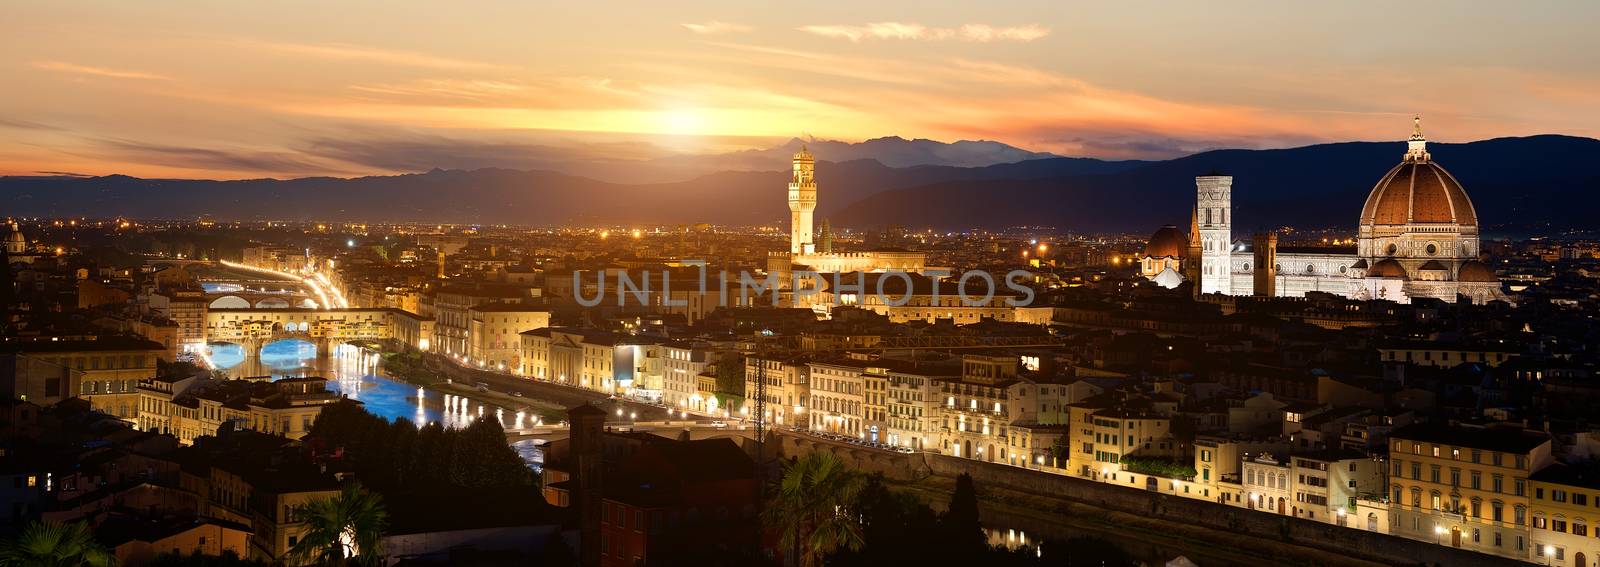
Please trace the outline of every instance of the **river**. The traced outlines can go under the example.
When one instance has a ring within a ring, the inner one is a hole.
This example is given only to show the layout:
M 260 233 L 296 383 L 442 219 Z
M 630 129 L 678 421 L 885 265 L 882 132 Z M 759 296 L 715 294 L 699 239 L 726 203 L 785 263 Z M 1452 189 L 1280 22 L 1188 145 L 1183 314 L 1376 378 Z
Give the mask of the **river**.
M 419 425 L 439 423 L 448 428 L 464 427 L 480 417 L 495 417 L 505 428 L 520 428 L 533 425 L 538 418 L 527 412 L 510 410 L 458 396 L 410 385 L 383 374 L 379 366 L 379 352 L 341 343 L 329 357 L 318 359 L 314 343 L 292 339 L 267 343 L 257 359 L 246 359 L 240 345 L 229 343 L 212 343 L 209 350 L 210 362 L 231 378 L 270 376 L 274 379 L 309 376 L 326 377 L 330 390 L 362 403 L 367 411 L 391 421 L 403 417 Z M 537 471 L 543 459 L 542 449 L 530 439 L 516 442 L 512 446 L 529 466 Z

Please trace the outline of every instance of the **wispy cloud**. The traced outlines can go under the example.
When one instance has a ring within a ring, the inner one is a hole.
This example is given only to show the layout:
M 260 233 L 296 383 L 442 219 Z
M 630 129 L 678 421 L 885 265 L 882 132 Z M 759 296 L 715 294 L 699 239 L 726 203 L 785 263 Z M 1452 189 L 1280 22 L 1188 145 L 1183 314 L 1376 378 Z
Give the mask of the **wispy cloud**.
M 1008 27 L 999 27 L 983 24 L 967 24 L 953 28 L 931 27 L 915 23 L 889 22 L 877 22 L 863 25 L 807 25 L 797 29 L 808 33 L 857 42 L 868 39 L 913 40 L 954 40 L 983 43 L 1001 41 L 1029 42 L 1048 36 L 1050 29 L 1033 24 Z
M 185 169 L 272 173 L 309 173 L 336 172 L 340 170 L 309 159 L 305 156 L 292 152 L 233 149 L 226 150 L 165 145 L 118 139 L 104 139 L 97 142 L 100 147 L 116 156 L 133 162 Z
M 746 33 L 754 30 L 750 26 L 742 24 L 718 21 L 709 21 L 702 23 L 686 23 L 680 24 L 685 28 L 697 34 L 708 35 L 712 35 L 728 33 Z
M 496 64 L 480 61 L 439 56 L 407 51 L 385 49 L 366 46 L 337 43 L 286 43 L 246 39 L 229 41 L 251 48 L 322 59 L 360 61 L 404 66 L 443 69 L 494 69 L 502 67 Z
M 33 67 L 46 70 L 75 74 L 124 79 L 147 80 L 168 80 L 169 77 L 157 74 L 135 71 L 114 69 L 76 64 L 58 61 L 40 61 L 33 63 Z

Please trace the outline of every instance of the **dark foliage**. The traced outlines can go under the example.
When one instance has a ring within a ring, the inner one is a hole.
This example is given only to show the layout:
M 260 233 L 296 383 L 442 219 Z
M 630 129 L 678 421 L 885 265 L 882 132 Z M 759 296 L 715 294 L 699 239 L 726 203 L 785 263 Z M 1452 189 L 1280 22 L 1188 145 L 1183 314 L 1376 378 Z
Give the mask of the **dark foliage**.
M 231 550 L 227 550 L 218 556 L 202 555 L 197 551 L 189 555 L 184 555 L 177 552 L 162 554 L 143 564 L 147 567 L 266 567 L 270 564 L 260 560 L 246 560 Z
M 429 485 L 472 489 L 534 486 L 535 478 L 531 471 L 507 444 L 503 429 L 492 419 L 480 419 L 464 429 L 448 430 L 437 424 L 430 424 L 419 429 L 408 420 L 400 419 L 392 423 L 366 412 L 355 402 L 342 401 L 323 409 L 310 434 L 314 445 L 330 453 L 343 452 L 339 457 L 352 465 L 358 477 L 370 486 L 379 490 Z
M 1009 549 L 1002 546 L 990 546 L 977 517 L 978 505 L 976 488 L 969 476 L 959 477 L 951 498 L 950 508 L 944 515 L 938 514 L 909 493 L 893 491 L 884 484 L 881 474 L 868 479 L 852 507 L 860 516 L 865 544 L 859 551 L 841 551 L 828 558 L 829 566 L 864 567 L 886 565 L 982 565 L 987 567 L 1030 566 L 1088 566 L 1117 567 L 1137 564 L 1124 551 L 1108 541 L 1087 537 L 1041 543 L 1039 549 L 1024 547 Z

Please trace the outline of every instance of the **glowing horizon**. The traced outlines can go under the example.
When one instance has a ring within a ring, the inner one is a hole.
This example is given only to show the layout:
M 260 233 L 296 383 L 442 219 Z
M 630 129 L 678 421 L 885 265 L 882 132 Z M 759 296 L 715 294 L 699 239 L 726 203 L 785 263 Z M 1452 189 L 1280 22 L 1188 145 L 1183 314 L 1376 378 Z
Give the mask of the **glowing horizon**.
M 1065 7 L 1040 1 L 998 6 L 919 8 L 920 4 L 820 5 L 780 11 L 738 3 L 557 7 L 487 2 L 443 5 L 412 2 L 278 3 L 248 8 L 194 2 L 166 11 L 102 1 L 14 6 L 17 29 L 0 40 L 0 64 L 14 80 L 0 95 L 0 174 L 76 173 L 222 179 L 399 173 L 385 152 L 407 151 L 411 162 L 498 164 L 513 168 L 529 159 L 637 159 L 761 148 L 804 135 L 851 142 L 887 136 L 942 140 L 994 140 L 1028 150 L 1102 158 L 1165 158 L 1221 147 L 1276 148 L 1330 141 L 1402 139 L 1415 112 L 1427 117 L 1430 138 L 1447 142 L 1545 133 L 1596 136 L 1600 43 L 1585 27 L 1600 14 L 1600 5 L 1575 2 L 1541 6 L 1355 3 L 1313 7 L 1241 2 L 1222 8 L 1187 4 Z

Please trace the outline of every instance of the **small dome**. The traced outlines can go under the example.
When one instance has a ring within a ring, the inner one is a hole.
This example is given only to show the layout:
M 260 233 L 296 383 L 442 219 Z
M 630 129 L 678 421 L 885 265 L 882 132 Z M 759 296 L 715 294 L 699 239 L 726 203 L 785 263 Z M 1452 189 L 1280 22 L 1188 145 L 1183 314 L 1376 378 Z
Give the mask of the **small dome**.
M 1170 289 L 1178 287 L 1184 280 L 1182 276 L 1173 270 L 1171 266 L 1166 266 L 1153 280 L 1155 283 L 1165 288 Z
M 1457 280 L 1463 282 L 1488 283 L 1498 283 L 1499 279 L 1495 272 L 1489 266 L 1479 261 L 1473 260 L 1464 263 L 1461 267 L 1458 274 Z
M 1437 271 L 1447 271 L 1448 269 L 1445 265 L 1436 260 L 1430 260 L 1419 268 L 1420 270 Z
M 1350 266 L 1353 269 L 1366 269 L 1370 266 L 1365 258 L 1358 260 Z
M 1151 236 L 1145 251 L 1145 257 L 1160 258 L 1166 257 L 1179 258 L 1185 257 L 1188 246 L 1188 237 L 1174 225 L 1165 225 Z
M 1392 278 L 1407 278 L 1406 270 L 1396 260 L 1390 259 L 1384 259 L 1374 264 L 1372 268 L 1368 271 L 1368 277 Z

